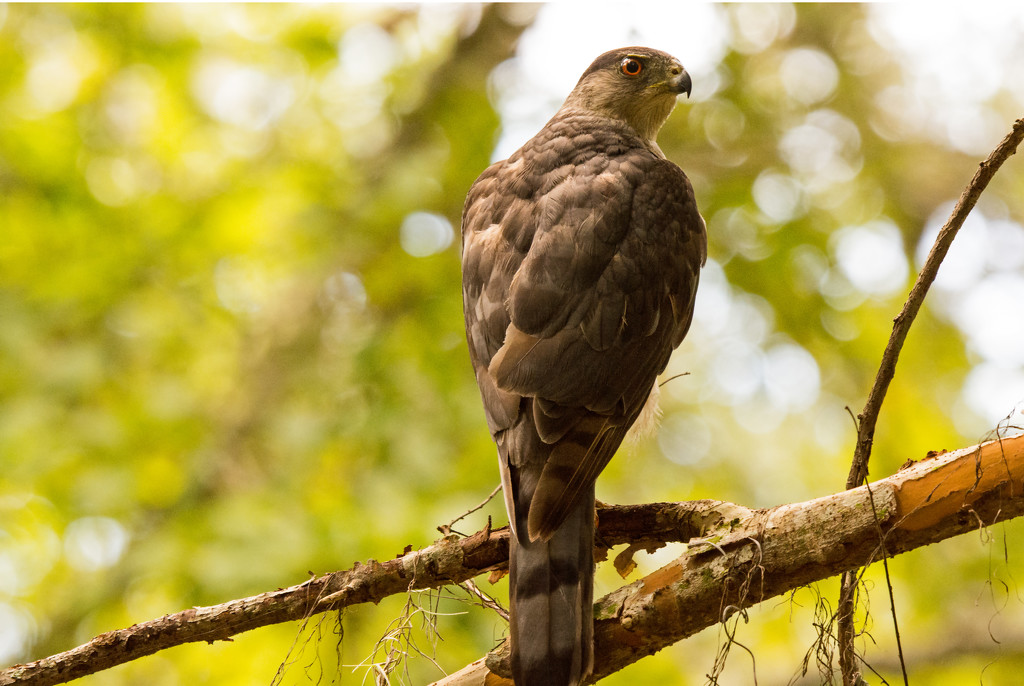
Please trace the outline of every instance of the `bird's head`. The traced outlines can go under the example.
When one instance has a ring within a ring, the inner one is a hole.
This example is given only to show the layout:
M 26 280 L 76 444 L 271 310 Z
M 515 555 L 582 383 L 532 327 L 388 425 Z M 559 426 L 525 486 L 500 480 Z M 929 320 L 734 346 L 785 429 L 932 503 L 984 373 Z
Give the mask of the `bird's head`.
M 628 47 L 607 52 L 597 58 L 583 74 L 563 106 L 587 111 L 626 122 L 644 138 L 652 141 L 674 107 L 678 95 L 682 93 L 690 94 L 692 80 L 678 60 L 666 53 L 646 47 Z

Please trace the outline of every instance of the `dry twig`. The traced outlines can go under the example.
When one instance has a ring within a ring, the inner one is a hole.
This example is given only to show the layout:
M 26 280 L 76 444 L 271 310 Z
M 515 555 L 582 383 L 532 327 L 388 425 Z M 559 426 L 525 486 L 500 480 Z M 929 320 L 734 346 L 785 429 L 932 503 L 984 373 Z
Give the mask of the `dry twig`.
M 956 235 L 987 185 L 1004 162 L 1014 153 L 1024 137 L 1024 119 L 1017 119 L 1010 131 L 986 159 L 980 163 L 978 170 L 959 198 L 950 217 L 940 231 L 911 291 L 901 311 L 894 320 L 893 330 L 882 357 L 881 363 L 864 409 L 858 416 L 858 436 L 850 471 L 846 483 L 846 489 L 857 487 L 866 481 L 871 450 L 877 421 L 888 387 L 894 377 L 899 356 L 910 329 L 923 303 L 925 297 Z M 854 686 L 858 677 L 854 648 L 855 631 L 853 625 L 856 570 L 843 572 L 838 607 L 838 624 L 839 658 L 844 686 Z

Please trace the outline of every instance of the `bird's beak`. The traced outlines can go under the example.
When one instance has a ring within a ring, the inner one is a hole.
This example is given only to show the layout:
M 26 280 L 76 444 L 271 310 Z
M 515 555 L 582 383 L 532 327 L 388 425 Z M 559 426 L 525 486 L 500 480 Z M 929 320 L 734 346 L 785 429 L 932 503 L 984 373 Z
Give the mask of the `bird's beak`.
M 685 93 L 689 97 L 691 92 L 692 84 L 691 77 L 685 69 L 681 69 L 680 73 L 673 77 L 669 82 L 671 89 L 677 94 Z

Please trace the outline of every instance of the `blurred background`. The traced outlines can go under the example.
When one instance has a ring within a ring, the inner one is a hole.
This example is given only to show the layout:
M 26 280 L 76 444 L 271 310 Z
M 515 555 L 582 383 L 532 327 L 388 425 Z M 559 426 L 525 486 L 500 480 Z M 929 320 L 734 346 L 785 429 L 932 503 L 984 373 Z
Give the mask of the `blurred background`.
M 498 484 L 496 463 L 464 344 L 458 255 L 460 211 L 467 188 L 490 161 L 506 156 L 544 124 L 594 57 L 608 49 L 640 43 L 673 53 L 689 68 L 695 87 L 661 132 L 660 145 L 691 177 L 711 236 L 694 326 L 670 366 L 662 396 L 665 417 L 658 437 L 621 453 L 598 483 L 598 498 L 615 503 L 714 498 L 761 508 L 841 490 L 853 450 L 854 430 L 892 324 L 939 227 L 974 170 L 1024 111 L 1024 9 L 1006 3 L 842 5 L 593 4 L 548 5 L 0 5 L 0 666 L 68 649 L 99 633 L 187 608 L 255 594 L 434 541 L 437 527 L 477 504 Z M 879 423 L 870 474 L 879 479 L 928 451 L 973 445 L 1004 425 L 1020 425 L 1024 383 L 1024 168 L 1019 154 L 998 174 L 958 237 L 908 341 Z M 84 685 L 374 683 L 374 664 L 396 683 L 426 684 L 482 655 L 506 634 L 501 620 L 454 589 L 442 594 L 411 594 L 313 621 L 256 630 L 227 643 L 182 646 L 79 681 Z M 896 603 L 912 684 L 1014 683 L 1024 667 L 1024 530 L 1012 522 L 890 560 Z M 753 608 L 721 676 L 722 684 L 821 683 L 813 652 L 817 628 L 835 605 L 836 579 Z M 606 679 L 607 684 L 702 684 L 723 635 L 714 627 Z M 871 568 L 861 606 L 867 661 L 889 682 L 900 681 L 884 579 Z M 505 518 L 499 498 L 455 527 L 468 533 Z M 599 595 L 625 583 L 605 564 L 597 571 Z M 680 552 L 677 546 L 639 559 L 644 574 Z M 415 656 L 396 667 L 387 654 L 403 649 Z M 506 601 L 506 582 L 480 587 Z

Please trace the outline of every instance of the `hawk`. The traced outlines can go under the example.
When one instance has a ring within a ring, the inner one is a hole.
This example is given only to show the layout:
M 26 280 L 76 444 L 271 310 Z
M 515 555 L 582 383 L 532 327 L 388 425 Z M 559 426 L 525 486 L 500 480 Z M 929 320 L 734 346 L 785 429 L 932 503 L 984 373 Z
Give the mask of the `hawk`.
M 706 258 L 706 230 L 687 176 L 661 152 L 654 139 L 682 93 L 690 94 L 691 78 L 673 56 L 643 46 L 605 52 L 589 66 L 554 117 L 513 155 L 486 168 L 468 192 L 462 219 L 463 296 L 468 345 L 489 428 L 497 447 L 505 502 L 510 521 L 510 631 L 513 679 L 518 686 L 576 686 L 590 673 L 593 660 L 592 586 L 596 480 L 645 406 L 657 379 L 690 327 L 699 272 Z

